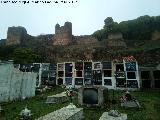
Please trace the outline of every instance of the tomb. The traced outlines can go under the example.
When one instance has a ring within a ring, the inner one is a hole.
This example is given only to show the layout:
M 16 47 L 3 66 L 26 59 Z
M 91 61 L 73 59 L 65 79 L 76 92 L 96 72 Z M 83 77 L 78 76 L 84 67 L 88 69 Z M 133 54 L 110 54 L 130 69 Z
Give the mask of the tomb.
M 112 70 L 112 62 L 107 61 L 109 62 L 105 61 L 107 62 L 102 62 L 102 84 L 105 86 L 107 86 L 107 88 L 113 88 L 114 84 L 113 78 L 112 75 L 113 71 Z
M 63 83 L 63 78 L 58 78 L 57 83 L 58 85 L 62 85 Z
M 124 67 L 126 79 L 126 88 L 133 89 L 141 88 L 140 87 L 139 76 L 138 65 L 134 57 L 132 56 L 128 57 L 123 58 L 123 62 L 125 66 Z
M 73 79 L 73 69 L 74 71 L 73 67 L 73 63 L 71 62 L 66 62 L 64 63 L 58 63 L 57 66 L 57 77 L 56 84 L 59 85 L 63 84 L 68 85 L 72 85 Z
M 49 69 L 49 76 L 48 74 L 49 79 L 48 84 L 54 86 L 52 85 L 56 85 L 56 64 L 51 64 L 50 62 Z
M 20 64 L 19 70 L 23 72 L 32 72 L 33 68 L 33 64 Z
M 41 84 L 41 80 L 42 68 L 42 64 L 38 63 L 33 63 L 33 65 L 32 72 L 37 73 L 36 82 L 36 87 L 39 87 Z
M 116 71 L 124 71 L 124 64 L 122 63 L 116 63 L 116 67 L 115 65 L 116 69 Z
M 92 62 L 84 62 L 84 85 L 91 85 L 92 83 Z
M 81 87 L 84 83 L 83 82 L 83 78 L 75 78 L 75 85 L 78 86 L 80 85 Z
M 92 69 L 93 67 L 92 72 L 92 84 L 95 85 L 102 85 L 102 67 L 101 62 L 94 62 L 93 61 L 92 66 L 93 64 Z
M 141 79 L 148 80 L 150 80 L 150 71 L 141 71 Z
M 102 71 L 100 70 L 93 70 L 93 75 L 92 82 L 93 80 L 93 85 L 102 85 Z
M 107 98 L 108 94 L 108 92 L 107 88 L 98 86 L 83 86 L 85 87 L 81 87 L 78 92 L 78 101 L 80 105 L 90 107 L 98 106 L 102 106 L 105 102 Z
M 57 66 L 57 72 L 56 83 L 57 85 L 61 85 L 64 84 L 64 75 L 65 77 L 64 73 L 65 75 L 64 70 L 65 72 L 64 66 L 65 68 L 64 63 L 58 63 Z
M 41 66 L 40 63 L 34 63 L 33 65 L 33 69 L 32 67 L 33 72 L 34 72 L 38 73 Z
M 151 74 L 151 70 L 150 72 L 151 68 L 140 68 L 140 76 L 141 80 L 142 88 L 151 88 L 151 76 L 152 78 Z
M 72 80 L 73 76 L 73 64 L 71 63 L 65 63 L 65 85 L 72 85 L 72 84 L 73 78 Z
M 110 70 L 103 70 L 104 74 L 104 77 L 111 77 L 113 75 L 111 73 L 113 72 Z
M 30 64 L 15 64 L 14 67 L 19 69 L 20 71 L 25 72 L 33 72 L 37 74 L 36 87 L 40 87 L 42 85 L 47 85 L 52 86 L 56 85 L 56 64 L 48 63 L 34 63 Z
M 84 85 L 84 74 L 83 76 L 84 72 L 84 66 L 83 62 L 75 62 L 75 74 L 74 83 L 76 87 Z
M 153 74 L 155 82 L 155 88 L 160 88 L 160 70 L 156 70 L 152 72 L 154 73 Z
M 157 69 L 159 68 L 153 67 L 140 67 L 140 76 L 142 84 L 142 88 L 147 89 L 154 88 L 155 89 L 159 89 L 160 87 L 160 70 Z
M 114 68 L 115 66 L 114 70 L 115 68 L 115 77 L 116 83 L 116 87 L 123 88 L 127 87 L 126 86 L 126 78 L 124 68 L 124 64 L 119 62 L 120 63 L 114 63 Z

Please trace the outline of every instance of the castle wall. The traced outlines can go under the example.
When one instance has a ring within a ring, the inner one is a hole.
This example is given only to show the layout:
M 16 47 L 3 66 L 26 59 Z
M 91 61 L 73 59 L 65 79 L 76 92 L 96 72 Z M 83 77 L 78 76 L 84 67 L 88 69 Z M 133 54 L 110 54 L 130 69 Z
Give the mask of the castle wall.
M 112 47 L 127 47 L 126 43 L 122 40 L 108 40 L 107 42 L 107 46 Z
M 65 22 L 64 26 L 61 26 L 58 24 L 55 25 L 55 34 L 46 35 L 42 35 L 34 37 L 28 35 L 26 29 L 23 27 L 9 27 L 8 29 L 7 36 L 6 45 L 13 45 L 24 44 L 28 44 L 31 42 L 33 42 L 32 39 L 34 40 L 38 40 L 36 41 L 41 42 L 46 45 L 71 45 L 75 44 L 79 45 L 88 44 L 94 44 L 98 43 L 98 40 L 94 37 L 90 35 L 77 36 L 73 36 L 72 33 L 72 23 L 70 22 Z M 126 43 L 123 40 L 123 38 L 122 33 L 110 33 L 108 36 L 107 46 L 110 47 L 126 47 Z
M 107 46 L 113 48 L 118 48 L 119 50 L 120 47 L 124 48 L 128 47 L 127 46 L 124 40 L 123 41 L 123 37 L 122 33 L 111 33 L 108 35 Z
M 82 36 L 74 36 L 74 40 L 77 44 L 81 45 L 79 44 L 90 44 L 97 43 L 99 41 L 94 37 L 93 37 L 90 35 L 86 35 Z

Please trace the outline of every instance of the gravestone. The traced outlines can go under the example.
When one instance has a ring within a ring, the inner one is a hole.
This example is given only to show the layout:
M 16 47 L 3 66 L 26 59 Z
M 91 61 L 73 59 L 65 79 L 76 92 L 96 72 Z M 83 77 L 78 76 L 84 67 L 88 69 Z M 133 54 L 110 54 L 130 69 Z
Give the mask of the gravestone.
M 71 105 L 64 107 L 60 109 L 50 113 L 35 120 L 79 120 L 83 119 L 83 108 L 77 108 L 74 106 L 75 107 L 71 107 Z
M 108 89 L 104 87 L 100 86 L 84 86 L 80 88 L 78 92 L 78 101 L 80 105 L 90 107 L 99 106 L 103 106 L 106 101 L 108 98 Z

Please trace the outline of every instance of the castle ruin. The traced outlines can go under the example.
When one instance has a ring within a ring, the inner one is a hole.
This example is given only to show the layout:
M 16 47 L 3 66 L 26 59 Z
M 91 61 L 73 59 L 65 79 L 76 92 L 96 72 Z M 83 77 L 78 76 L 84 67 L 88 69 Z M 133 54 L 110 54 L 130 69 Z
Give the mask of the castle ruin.
M 27 31 L 26 30 L 24 27 L 19 26 L 17 27 L 9 27 L 7 32 L 7 36 L 6 45 L 17 45 L 23 43 L 23 41 L 27 35 Z
M 97 44 L 98 42 L 98 40 L 94 37 L 91 35 L 86 35 L 74 36 L 72 33 L 72 23 L 70 22 L 64 22 L 66 23 L 62 26 L 61 26 L 57 23 L 55 26 L 55 34 L 49 34 L 37 36 L 33 36 L 29 35 L 24 27 L 9 27 L 8 30 L 7 34 L 6 45 L 22 45 L 26 43 L 29 43 L 30 39 L 30 38 L 38 44 L 38 41 L 41 41 L 41 43 L 45 43 L 47 45 L 59 46 L 70 45 L 82 45 L 87 44 L 85 45 Z M 126 44 L 123 38 L 123 37 L 122 33 L 112 33 L 108 35 L 108 38 L 107 43 L 106 43 L 109 48 L 126 48 Z
M 53 37 L 54 41 L 53 39 L 53 45 L 67 45 L 71 43 L 72 41 L 72 23 L 70 22 L 65 22 L 64 26 L 61 26 L 57 23 L 55 27 L 55 36 Z

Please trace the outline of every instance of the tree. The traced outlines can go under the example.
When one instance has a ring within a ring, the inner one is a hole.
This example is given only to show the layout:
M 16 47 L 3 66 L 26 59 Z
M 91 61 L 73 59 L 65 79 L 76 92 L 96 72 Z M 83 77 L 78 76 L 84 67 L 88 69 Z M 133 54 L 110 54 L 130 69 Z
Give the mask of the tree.
M 93 33 L 94 38 L 95 37 L 100 41 L 107 38 L 107 31 L 106 33 L 105 29 L 100 29 L 102 30 L 97 30 L 97 31 Z
M 103 28 L 104 28 L 107 33 L 118 32 L 119 32 L 119 28 L 118 23 L 113 21 L 112 17 L 107 17 L 104 21 L 105 24 Z
M 14 50 L 13 54 L 13 58 L 15 63 L 30 63 L 39 62 L 41 58 L 42 57 L 38 55 L 31 50 L 33 49 L 25 48 L 18 48 Z

